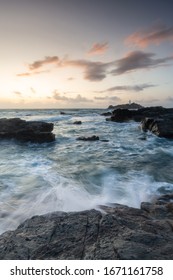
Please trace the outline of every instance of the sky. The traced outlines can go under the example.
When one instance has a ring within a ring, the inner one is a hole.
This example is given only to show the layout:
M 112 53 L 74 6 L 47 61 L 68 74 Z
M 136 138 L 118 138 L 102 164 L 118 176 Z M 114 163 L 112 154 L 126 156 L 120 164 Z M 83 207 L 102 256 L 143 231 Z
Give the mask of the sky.
M 106 108 L 110 105 L 124 104 L 130 101 L 138 103 L 144 106 L 156 106 L 173 107 L 173 0 L 167 0 L 86 0 L 0 0 L 0 83 L 0 109 L 13 108 Z

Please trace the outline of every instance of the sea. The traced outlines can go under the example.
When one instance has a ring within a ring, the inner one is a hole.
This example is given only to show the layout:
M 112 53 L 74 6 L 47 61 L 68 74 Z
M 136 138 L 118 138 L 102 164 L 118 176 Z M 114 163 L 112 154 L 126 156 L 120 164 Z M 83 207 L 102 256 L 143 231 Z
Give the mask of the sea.
M 33 216 L 58 211 L 79 211 L 89 209 L 99 209 L 99 205 L 110 205 L 111 202 L 139 208 L 142 201 L 149 202 L 159 195 L 173 192 L 173 141 L 158 137 L 148 132 L 144 134 L 141 130 L 140 123 L 132 122 L 119 123 L 106 121 L 106 116 L 100 115 L 108 110 L 102 109 L 41 109 L 37 110 L 0 110 L 0 118 L 20 118 L 29 121 L 42 121 L 54 123 L 55 142 L 39 144 L 18 142 L 14 140 L 0 140 L 0 234 L 6 231 L 14 229 L 25 220 Z M 81 141 L 76 139 L 83 136 L 88 137 L 94 135 L 99 136 L 100 141 Z M 82 121 L 81 125 L 74 124 L 75 121 Z

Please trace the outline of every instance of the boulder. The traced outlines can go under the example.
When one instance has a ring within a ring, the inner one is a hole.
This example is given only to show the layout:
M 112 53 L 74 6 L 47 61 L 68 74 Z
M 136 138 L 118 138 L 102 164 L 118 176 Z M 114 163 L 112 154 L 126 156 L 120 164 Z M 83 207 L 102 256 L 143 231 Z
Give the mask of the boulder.
M 72 124 L 81 125 L 82 123 L 82 121 L 76 121 Z
M 98 141 L 99 139 L 99 137 L 94 135 L 92 136 L 86 137 L 82 136 L 77 138 L 77 140 L 86 141 Z
M 32 259 L 43 260 L 83 260 L 81 259 L 90 260 L 146 260 L 173 260 L 173 194 L 169 194 L 158 198 L 151 202 L 143 202 L 140 209 L 130 207 L 118 204 L 111 204 L 108 206 L 100 206 L 100 210 L 89 210 L 78 212 L 72 212 L 68 213 L 62 212 L 56 212 L 40 216 L 35 216 L 23 222 L 16 230 L 3 233 L 0 237 L 0 260 L 28 260 Z
M 3 118 L 4 119 L 0 119 L 0 139 L 15 139 L 17 140 L 26 142 L 27 141 L 38 143 L 49 142 L 51 142 L 55 140 L 55 136 L 52 132 L 53 128 L 53 123 L 49 123 L 38 121 L 28 121 L 22 120 L 19 118 L 13 118 L 9 119 Z

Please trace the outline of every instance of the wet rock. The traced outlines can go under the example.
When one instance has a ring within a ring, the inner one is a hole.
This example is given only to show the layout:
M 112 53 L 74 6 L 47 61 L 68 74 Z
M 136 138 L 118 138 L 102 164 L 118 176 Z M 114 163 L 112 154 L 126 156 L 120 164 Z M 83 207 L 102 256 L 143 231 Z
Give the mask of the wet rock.
M 169 118 L 167 117 L 168 116 L 157 119 L 151 118 L 146 118 L 142 121 L 141 126 L 144 132 L 145 131 L 150 131 L 159 137 L 163 137 L 173 139 L 173 117 L 171 118 L 170 116 Z
M 103 116 L 111 116 L 113 114 L 110 112 L 106 112 L 101 114 Z
M 53 123 L 47 123 L 39 121 L 28 121 L 22 120 L 19 118 L 13 118 L 9 119 L 3 118 L 5 119 L 0 119 L 0 139 L 15 139 L 17 140 L 26 142 L 27 141 L 38 143 L 49 142 L 51 142 L 55 140 L 55 136 L 52 132 L 53 128 Z
M 72 124 L 81 125 L 82 123 L 82 121 L 76 121 Z
M 158 198 L 150 203 L 142 203 L 140 209 L 130 207 L 118 204 L 111 204 L 108 206 L 100 206 L 101 211 L 95 210 L 90 210 L 79 212 L 73 212 L 69 213 L 59 212 L 52 213 L 41 216 L 36 216 L 23 222 L 15 231 L 10 231 L 5 233 L 0 236 L 0 259 L 43 259 L 47 260 L 58 259 L 62 260 L 65 259 L 83 259 L 90 260 L 100 259 L 141 260 L 150 259 L 157 260 L 173 260 L 173 194 L 169 194 Z
M 77 140 L 86 141 L 98 141 L 99 139 L 99 137 L 94 135 L 93 136 L 87 137 L 81 136 L 83 137 L 78 137 Z

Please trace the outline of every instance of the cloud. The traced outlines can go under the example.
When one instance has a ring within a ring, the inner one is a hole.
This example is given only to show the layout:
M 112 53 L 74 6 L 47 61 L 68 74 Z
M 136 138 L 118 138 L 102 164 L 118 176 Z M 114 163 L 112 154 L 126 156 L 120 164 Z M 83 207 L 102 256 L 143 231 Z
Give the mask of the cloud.
M 159 24 L 146 30 L 142 30 L 134 33 L 127 37 L 126 41 L 125 39 L 125 44 L 134 46 L 133 45 L 138 47 L 145 48 L 149 45 L 153 44 L 154 45 L 158 45 L 164 41 L 171 40 L 173 40 L 173 26 L 171 27 L 166 27 L 166 26 L 162 24 L 162 25 Z
M 95 96 L 94 99 L 97 100 L 103 101 L 106 100 L 118 101 L 122 101 L 121 100 L 119 97 L 115 96 L 109 96 L 99 97 Z
M 98 55 L 102 54 L 106 52 L 108 48 L 108 43 L 106 42 L 102 43 L 95 43 L 88 52 L 89 55 Z
M 53 93 L 53 94 L 52 98 L 58 101 L 73 102 L 81 103 L 85 102 L 89 102 L 93 101 L 90 99 L 86 99 L 88 98 L 83 97 L 79 94 L 75 97 L 74 98 L 65 96 L 55 90 Z
M 59 57 L 57 56 L 46 56 L 43 60 L 39 60 L 34 62 L 31 64 L 29 64 L 29 70 L 34 71 L 32 70 L 38 69 L 44 66 L 44 65 L 51 64 L 55 64 L 59 63 Z
M 142 91 L 147 88 L 154 87 L 157 85 L 147 84 L 140 84 L 142 85 L 138 85 L 128 86 L 130 85 L 124 86 L 126 85 L 122 86 L 117 86 L 109 88 L 106 91 L 105 89 L 105 93 L 107 91 L 133 91 L 138 92 Z
M 75 79 L 76 78 L 70 77 L 66 80 L 71 81 Z
M 35 75 L 45 73 L 51 72 L 48 70 L 44 71 L 40 71 L 28 72 L 20 73 L 15 76 L 19 77 L 26 77 Z
M 64 60 L 61 64 L 62 67 L 69 67 L 67 66 L 78 67 L 84 69 L 84 79 L 92 81 L 100 81 L 106 78 L 107 70 L 112 64 L 112 62 L 108 63 L 97 62 L 93 62 L 88 60 Z
M 97 62 L 93 62 L 89 60 L 81 60 L 83 59 L 71 60 L 66 58 L 61 60 L 56 56 L 52 57 L 48 56 L 44 58 L 46 59 L 36 61 L 28 66 L 29 67 L 28 72 L 22 73 L 17 74 L 18 77 L 32 76 L 33 75 L 42 73 L 49 72 L 48 70 L 46 71 L 35 71 L 35 69 L 38 69 L 42 67 L 46 64 L 55 64 L 56 67 L 76 67 L 80 68 L 84 70 L 84 79 L 91 81 L 100 81 L 106 78 L 107 70 L 113 62 L 109 63 Z
M 110 72 L 114 75 L 120 75 L 125 73 L 128 72 L 140 69 L 149 69 L 165 65 L 165 63 L 170 61 L 173 60 L 173 56 L 157 59 L 152 58 L 156 55 L 153 53 L 147 53 L 140 51 L 135 51 L 128 53 L 126 56 L 118 60 L 117 59 L 115 63 L 117 66 L 118 67 Z
M 30 86 L 30 90 L 34 95 L 36 93 L 35 89 L 31 87 Z
M 173 97 L 170 97 L 170 96 L 165 100 L 172 102 L 173 102 Z
M 18 91 L 14 91 L 14 94 L 18 96 L 22 96 L 22 93 Z
M 165 66 L 165 63 L 173 60 L 173 56 L 156 59 L 152 58 L 156 55 L 153 53 L 147 53 L 140 51 L 133 51 L 124 56 L 123 58 L 105 63 L 100 61 L 94 61 L 82 59 L 77 59 L 73 60 L 66 58 L 60 59 L 56 56 L 51 57 L 46 55 L 45 59 L 36 61 L 29 65 L 29 71 L 24 73 L 17 74 L 18 78 L 19 77 L 31 76 L 37 74 L 51 72 L 48 70 L 43 70 L 35 71 L 35 69 L 39 69 L 46 64 L 55 64 L 56 68 L 74 67 L 81 68 L 83 71 L 84 79 L 96 82 L 101 81 L 111 74 L 116 75 L 120 75 L 124 73 L 141 69 L 149 69 L 161 66 Z

